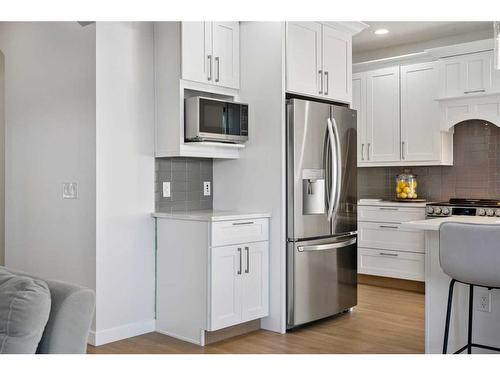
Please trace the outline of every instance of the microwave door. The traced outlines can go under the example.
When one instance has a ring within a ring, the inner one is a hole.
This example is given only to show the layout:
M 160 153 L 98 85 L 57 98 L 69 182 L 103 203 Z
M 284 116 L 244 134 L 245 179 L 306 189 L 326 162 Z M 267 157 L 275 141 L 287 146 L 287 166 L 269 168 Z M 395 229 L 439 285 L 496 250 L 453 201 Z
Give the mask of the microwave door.
M 224 102 L 200 98 L 199 107 L 200 105 L 200 113 L 199 130 L 201 138 L 205 137 L 225 139 L 226 130 L 226 106 Z

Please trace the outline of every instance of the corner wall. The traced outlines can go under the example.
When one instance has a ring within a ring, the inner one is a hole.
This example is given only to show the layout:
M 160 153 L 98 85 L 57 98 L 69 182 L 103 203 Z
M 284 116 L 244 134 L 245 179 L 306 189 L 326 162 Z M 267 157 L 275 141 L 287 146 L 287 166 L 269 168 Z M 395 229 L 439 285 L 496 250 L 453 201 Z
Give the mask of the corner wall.
M 5 257 L 5 108 L 4 104 L 5 96 L 4 86 L 5 82 L 4 61 L 4 55 L 0 50 L 0 265 L 4 265 Z

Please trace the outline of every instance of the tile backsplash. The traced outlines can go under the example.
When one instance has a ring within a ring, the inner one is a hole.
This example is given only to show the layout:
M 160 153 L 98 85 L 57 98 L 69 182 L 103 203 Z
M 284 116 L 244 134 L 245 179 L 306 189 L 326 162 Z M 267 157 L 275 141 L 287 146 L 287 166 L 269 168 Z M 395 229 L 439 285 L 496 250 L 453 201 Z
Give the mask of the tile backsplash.
M 189 211 L 213 208 L 213 166 L 212 159 L 192 158 L 186 158 L 176 157 L 174 158 L 157 158 L 155 161 L 155 210 L 158 212 Z M 165 181 L 170 181 L 171 196 L 167 198 L 162 197 L 162 186 Z M 203 181 L 210 181 L 211 185 L 211 196 L 203 196 Z
M 429 201 L 445 201 L 452 197 L 465 198 L 483 198 L 500 199 L 500 128 L 492 124 L 486 125 L 484 121 L 472 120 L 456 124 L 454 136 L 454 166 L 446 166 L 415 167 L 407 168 L 417 175 L 419 197 L 425 198 Z M 395 176 L 403 171 L 404 167 L 371 167 L 367 168 L 358 168 L 358 198 L 373 198 L 394 199 Z

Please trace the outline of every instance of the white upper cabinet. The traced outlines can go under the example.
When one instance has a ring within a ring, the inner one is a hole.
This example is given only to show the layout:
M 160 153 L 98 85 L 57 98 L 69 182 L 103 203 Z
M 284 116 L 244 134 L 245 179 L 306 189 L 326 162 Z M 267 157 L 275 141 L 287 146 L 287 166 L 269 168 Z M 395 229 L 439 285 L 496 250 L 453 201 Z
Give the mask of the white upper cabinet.
M 477 94 L 483 94 L 496 93 L 500 92 L 500 75 L 493 69 L 493 55 L 492 51 L 486 51 L 484 52 L 474 53 L 439 59 L 440 71 L 440 98 L 462 97 Z
M 287 47 L 286 52 L 287 90 L 290 91 L 310 95 L 320 95 L 324 92 L 321 87 L 322 74 L 321 67 L 321 24 L 313 22 L 289 22 L 287 25 Z
M 286 88 L 288 92 L 317 97 L 326 98 L 335 101 L 350 103 L 351 99 L 352 54 L 352 35 L 329 26 L 314 22 L 287 22 L 286 49 Z
M 182 79 L 230 88 L 239 89 L 239 22 L 182 22 Z
M 366 73 L 353 74 L 352 85 L 352 103 L 351 108 L 357 111 L 357 157 L 358 163 L 364 163 L 366 156 Z
M 436 62 L 432 62 L 403 66 L 401 68 L 401 156 L 403 161 L 431 161 L 439 160 L 441 148 L 441 135 L 439 123 L 439 104 L 435 99 L 438 93 L 438 70 Z
M 324 84 L 323 92 L 326 97 L 336 100 L 346 102 L 351 102 L 351 96 L 352 42 L 351 36 L 327 26 L 323 25 L 322 40 L 322 63 Z
M 367 160 L 377 162 L 392 162 L 400 160 L 400 117 L 399 94 L 399 67 L 398 66 L 366 72 L 367 84 L 366 131 L 366 136 Z

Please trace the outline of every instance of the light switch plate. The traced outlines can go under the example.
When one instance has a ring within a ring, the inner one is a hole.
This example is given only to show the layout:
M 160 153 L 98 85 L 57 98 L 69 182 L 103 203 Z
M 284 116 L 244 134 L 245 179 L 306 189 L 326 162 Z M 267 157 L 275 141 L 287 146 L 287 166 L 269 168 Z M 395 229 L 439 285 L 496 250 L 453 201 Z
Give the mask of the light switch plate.
M 78 183 L 76 182 L 64 182 L 63 185 L 63 199 L 78 199 Z
M 209 181 L 204 181 L 203 184 L 203 195 L 206 196 L 210 196 L 211 194 L 211 182 Z
M 170 183 L 169 181 L 164 181 L 162 185 L 163 195 L 164 198 L 167 198 L 171 196 Z

